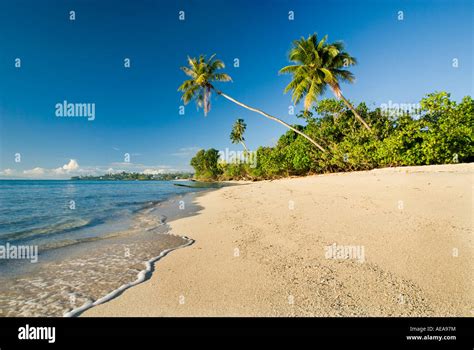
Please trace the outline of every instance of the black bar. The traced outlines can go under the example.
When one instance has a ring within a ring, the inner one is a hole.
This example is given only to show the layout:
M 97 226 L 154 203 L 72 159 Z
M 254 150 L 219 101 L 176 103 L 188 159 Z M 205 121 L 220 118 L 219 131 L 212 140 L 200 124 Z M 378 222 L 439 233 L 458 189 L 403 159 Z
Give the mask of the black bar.
M 281 337 L 292 337 L 298 339 L 312 338 L 312 344 L 316 345 L 330 342 L 335 347 L 353 345 L 394 345 L 406 348 L 444 348 L 448 349 L 467 348 L 471 349 L 474 343 L 473 318 L 2 318 L 0 322 L 0 350 L 37 348 L 39 346 L 47 348 L 63 348 L 70 345 L 85 347 L 94 345 L 104 341 L 113 346 L 127 346 L 140 340 L 157 344 L 165 337 L 194 338 L 205 336 L 215 337 L 222 336 L 238 337 L 243 336 L 262 336 L 277 339 Z M 18 340 L 19 328 L 27 326 L 34 327 L 55 327 L 55 343 L 50 343 L 46 340 Z M 409 340 L 406 336 L 455 336 L 457 339 L 433 339 Z M 419 328 L 425 330 L 420 333 Z M 416 331 L 410 327 L 416 327 Z

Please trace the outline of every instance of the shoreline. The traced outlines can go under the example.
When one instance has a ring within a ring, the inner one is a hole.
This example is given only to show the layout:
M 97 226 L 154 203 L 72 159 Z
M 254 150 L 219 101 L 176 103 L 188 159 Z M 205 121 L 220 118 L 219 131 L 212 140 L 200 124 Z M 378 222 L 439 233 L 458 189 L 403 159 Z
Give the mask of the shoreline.
M 7 317 L 36 316 L 76 316 L 90 308 L 113 298 L 132 286 L 136 285 L 149 278 L 154 267 L 153 263 L 175 249 L 192 244 L 192 240 L 183 236 L 175 235 L 170 232 L 169 222 L 184 217 L 194 215 L 200 208 L 192 204 L 193 198 L 206 190 L 176 193 L 154 202 L 144 201 L 141 209 L 134 212 L 127 222 L 126 226 L 117 231 L 109 232 L 95 238 L 53 246 L 41 250 L 41 264 L 24 264 L 18 259 L 18 271 L 3 275 L 0 282 L 0 314 L 8 308 L 2 306 L 9 304 L 8 312 L 2 315 Z M 101 226 L 102 231 L 108 226 Z M 3 266 L 4 270 L 9 266 Z
M 152 275 L 155 269 L 155 264 L 170 253 L 175 250 L 181 249 L 192 245 L 195 241 L 189 237 L 172 234 L 169 227 L 163 235 L 174 236 L 184 240 L 185 242 L 181 245 L 163 250 L 159 255 L 151 258 L 143 263 L 145 268 L 138 273 L 136 280 L 122 285 L 114 290 L 92 302 L 87 303 L 64 314 L 63 317 L 79 317 L 86 311 L 99 305 L 103 304 L 120 296 L 125 291 L 148 280 Z M 215 190 L 211 188 L 196 192 L 191 192 L 184 194 L 173 195 L 161 201 L 156 203 L 148 209 L 155 210 L 163 204 L 168 204 L 187 198 L 195 199 L 197 197 L 213 190 Z M 171 211 L 175 214 L 168 221 L 168 216 L 161 213 L 160 216 L 164 216 L 166 218 L 162 225 L 168 225 L 175 220 L 179 220 L 178 210 L 175 209 Z M 196 208 L 190 210 L 188 209 L 182 217 L 186 217 L 194 215 Z
M 107 316 L 472 316 L 474 302 L 472 273 L 469 268 L 473 263 L 472 224 L 472 179 L 474 163 L 466 164 L 378 169 L 353 173 L 341 173 L 266 181 L 245 182 L 246 186 L 230 186 L 196 196 L 196 204 L 203 208 L 195 215 L 170 222 L 172 233 L 189 237 L 196 242 L 186 249 L 178 249 L 167 259 L 161 260 L 148 280 L 124 291 L 120 296 L 83 312 L 82 317 Z M 326 258 L 324 248 L 333 245 L 364 247 L 365 260 Z
M 93 302 L 85 304 L 64 314 L 63 317 L 78 317 L 84 312 L 96 306 L 100 305 L 109 301 L 121 295 L 124 291 L 145 281 L 150 278 L 154 270 L 154 264 L 174 250 L 181 249 L 193 244 L 195 241 L 184 236 L 177 236 L 187 241 L 183 245 L 172 248 L 167 249 L 162 251 L 158 256 L 154 257 L 149 260 L 145 262 L 145 269 L 141 271 L 137 274 L 137 279 L 129 283 L 123 285 L 104 296 L 100 298 Z

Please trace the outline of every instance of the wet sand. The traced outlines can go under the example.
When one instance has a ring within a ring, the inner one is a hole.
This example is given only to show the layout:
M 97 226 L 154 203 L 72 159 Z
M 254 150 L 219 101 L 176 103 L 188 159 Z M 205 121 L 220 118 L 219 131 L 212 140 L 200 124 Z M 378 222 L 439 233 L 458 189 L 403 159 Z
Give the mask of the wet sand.
M 0 316 L 74 316 L 93 305 L 116 295 L 127 288 L 144 280 L 152 270 L 151 261 L 155 261 L 168 252 L 193 242 L 184 237 L 171 234 L 167 221 L 193 214 L 199 208 L 191 205 L 180 206 L 181 202 L 192 202 L 193 193 L 172 198 L 163 202 L 151 204 L 134 215 L 132 221 L 120 231 L 115 231 L 96 239 L 66 242 L 68 246 L 40 251 L 40 264 L 28 264 L 24 271 L 18 271 L 14 274 L 0 274 Z

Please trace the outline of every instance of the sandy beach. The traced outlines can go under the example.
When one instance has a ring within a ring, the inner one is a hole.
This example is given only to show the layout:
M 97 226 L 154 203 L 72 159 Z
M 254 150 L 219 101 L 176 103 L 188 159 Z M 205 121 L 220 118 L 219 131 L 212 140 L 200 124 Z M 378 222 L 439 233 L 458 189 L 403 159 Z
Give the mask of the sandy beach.
M 86 311 L 82 316 L 474 316 L 473 208 L 472 203 L 474 164 L 465 164 L 381 169 L 363 172 L 333 174 L 257 182 L 240 182 L 235 186 L 226 187 L 195 197 L 196 204 L 203 208 L 198 214 L 171 222 L 172 233 L 189 237 L 196 241 L 192 245 L 172 252 L 157 263 L 150 279 L 126 291 L 115 299 Z M 329 247 L 346 248 L 346 256 L 332 255 Z

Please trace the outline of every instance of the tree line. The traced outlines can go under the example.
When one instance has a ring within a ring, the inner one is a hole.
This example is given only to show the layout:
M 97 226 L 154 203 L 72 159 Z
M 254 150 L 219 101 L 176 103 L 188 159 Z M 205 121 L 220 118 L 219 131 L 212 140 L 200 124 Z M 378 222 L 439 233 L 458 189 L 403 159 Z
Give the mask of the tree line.
M 292 100 L 296 104 L 303 100 L 304 109 L 298 115 L 305 125 L 292 125 L 257 108 L 249 106 L 224 93 L 214 85 L 218 82 L 233 81 L 228 74 L 219 71 L 225 67 L 223 62 L 214 55 L 207 58 L 203 54 L 197 58 L 188 58 L 188 66 L 181 68 L 188 77 L 178 89 L 182 94 L 182 100 L 186 104 L 194 100 L 206 115 L 211 111 L 211 92 L 290 129 L 278 140 L 276 147 L 261 147 L 257 149 L 257 167 L 240 162 L 225 162 L 219 159 L 218 151 L 214 149 L 199 151 L 191 161 L 197 178 L 203 180 L 234 179 L 242 178 L 263 179 L 285 176 L 341 171 L 364 170 L 380 167 L 468 162 L 473 160 L 473 99 L 467 95 L 459 104 L 452 100 L 447 92 L 437 92 L 426 95 L 420 103 L 420 109 L 416 111 L 393 110 L 388 112 L 379 108 L 369 109 L 365 103 L 361 103 L 356 107 L 343 95 L 340 86 L 342 82 L 353 83 L 354 75 L 347 69 L 356 64 L 356 59 L 346 52 L 341 42 L 328 43 L 326 36 L 319 40 L 316 34 L 293 41 L 288 58 L 291 64 L 282 68 L 279 74 L 290 74 L 292 79 L 283 92 L 292 92 Z M 241 143 L 247 153 L 244 136 L 246 125 L 243 119 L 238 119 L 233 126 L 230 137 L 232 143 Z M 317 100 L 328 88 L 334 93 L 334 99 Z

